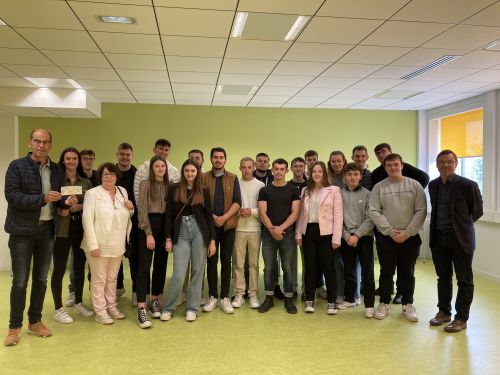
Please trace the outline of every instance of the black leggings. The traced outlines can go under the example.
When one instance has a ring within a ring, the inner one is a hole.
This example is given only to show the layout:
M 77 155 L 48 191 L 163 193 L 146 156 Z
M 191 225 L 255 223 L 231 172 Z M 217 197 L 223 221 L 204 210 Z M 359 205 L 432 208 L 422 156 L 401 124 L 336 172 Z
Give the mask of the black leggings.
M 51 278 L 51 288 L 56 310 L 62 307 L 62 282 L 65 272 L 70 249 L 71 247 L 73 254 L 74 287 L 75 293 L 75 304 L 82 302 L 84 281 L 85 277 L 85 270 L 86 256 L 83 250 L 80 248 L 83 235 L 83 229 L 80 221 L 71 220 L 67 238 L 61 237 L 56 237 L 53 253 L 53 270 Z
M 155 241 L 155 250 L 148 250 L 146 242 L 147 238 L 146 234 L 143 230 L 139 230 L 137 262 L 137 275 L 136 284 L 137 300 L 140 304 L 146 301 L 146 295 L 150 293 L 157 296 L 163 293 L 166 277 L 166 272 L 168 256 L 164 246 L 165 242 L 164 218 L 164 214 L 151 214 L 150 212 L 149 217 L 150 224 Z M 151 280 L 151 292 L 149 289 L 150 269 L 153 262 L 153 270 Z M 153 252 L 154 254 L 154 263 L 153 260 Z

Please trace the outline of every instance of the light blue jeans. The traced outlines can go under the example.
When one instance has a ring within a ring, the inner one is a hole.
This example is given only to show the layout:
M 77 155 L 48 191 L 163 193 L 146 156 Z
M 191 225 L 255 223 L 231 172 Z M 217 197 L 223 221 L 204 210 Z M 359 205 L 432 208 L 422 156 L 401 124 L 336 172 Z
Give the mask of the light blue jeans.
M 204 243 L 202 234 L 193 215 L 182 216 L 178 241 L 173 248 L 173 274 L 170 281 L 168 295 L 163 311 L 175 312 L 176 310 L 189 263 L 191 262 L 191 275 L 186 298 L 186 310 L 190 310 L 195 312 L 199 311 L 200 305 L 202 286 L 207 255 L 207 247 Z

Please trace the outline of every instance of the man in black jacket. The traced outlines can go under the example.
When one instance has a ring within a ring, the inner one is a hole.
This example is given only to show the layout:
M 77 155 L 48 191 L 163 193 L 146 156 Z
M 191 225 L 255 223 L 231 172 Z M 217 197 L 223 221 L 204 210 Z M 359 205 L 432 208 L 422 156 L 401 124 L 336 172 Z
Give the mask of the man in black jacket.
M 455 174 L 458 161 L 456 154 L 450 150 L 443 150 L 438 154 L 436 161 L 440 176 L 429 183 L 430 200 L 432 207 L 430 229 L 430 245 L 434 264 L 438 280 L 438 306 L 439 310 L 435 317 L 430 320 L 430 325 L 437 326 L 451 321 L 451 304 L 453 293 L 452 279 L 454 268 L 457 281 L 458 289 L 455 306 L 456 312 L 455 319 L 443 329 L 447 332 L 453 333 L 459 332 L 467 327 L 467 322 L 474 289 L 472 266 L 473 254 L 475 247 L 475 237 L 474 224 L 483 214 L 482 197 L 477 183 L 473 181 Z
M 41 321 L 43 304 L 46 290 L 47 275 L 52 255 L 55 236 L 55 227 L 54 220 L 57 216 L 56 206 L 73 205 L 77 203 L 75 196 L 63 198 L 60 191 L 63 180 L 63 173 L 58 164 L 52 162 L 48 157 L 48 153 L 52 145 L 52 135 L 45 129 L 36 129 L 31 132 L 28 144 L 31 152 L 25 157 L 12 161 L 7 170 L 5 180 L 5 194 L 8 205 L 5 226 L 5 231 L 10 234 L 9 239 L 13 278 L 10 299 L 11 308 L 8 334 L 4 342 L 7 347 L 17 344 L 20 338 L 26 299 L 26 292 L 32 258 L 33 258 L 32 277 L 32 284 L 28 316 L 29 320 L 28 333 L 47 338 L 53 334 Z

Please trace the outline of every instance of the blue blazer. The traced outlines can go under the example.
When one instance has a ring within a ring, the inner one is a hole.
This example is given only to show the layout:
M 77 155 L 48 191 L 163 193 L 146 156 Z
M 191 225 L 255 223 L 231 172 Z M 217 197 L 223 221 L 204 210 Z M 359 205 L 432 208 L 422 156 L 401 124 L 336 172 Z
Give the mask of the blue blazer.
M 483 203 L 481 194 L 477 183 L 464 177 L 454 174 L 453 181 L 448 182 L 451 184 L 451 220 L 454 231 L 460 246 L 463 251 L 470 254 L 475 250 L 475 233 L 473 223 L 479 219 L 483 214 Z M 437 192 L 440 177 L 430 181 L 428 188 L 430 196 L 430 201 L 432 206 L 430 228 L 430 248 L 434 243 L 434 237 L 437 215 Z

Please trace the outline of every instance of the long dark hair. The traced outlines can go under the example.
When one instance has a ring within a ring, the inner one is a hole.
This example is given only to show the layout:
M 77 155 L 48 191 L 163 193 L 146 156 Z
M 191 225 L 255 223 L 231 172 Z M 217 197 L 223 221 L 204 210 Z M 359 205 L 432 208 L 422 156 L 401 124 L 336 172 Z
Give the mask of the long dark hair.
M 80 177 L 85 177 L 82 164 L 81 161 L 81 157 L 80 153 L 76 148 L 72 147 L 67 147 L 62 151 L 58 164 L 60 165 L 64 172 L 66 172 L 66 168 L 64 162 L 64 158 L 66 153 L 71 152 L 75 153 L 78 157 L 78 164 L 76 170 L 77 175 Z
M 175 193 L 174 200 L 179 201 L 185 204 L 187 203 L 189 198 L 187 186 L 187 182 L 184 173 L 184 168 L 189 165 L 191 165 L 195 167 L 197 171 L 197 174 L 193 182 L 193 187 L 191 192 L 191 196 L 190 205 L 193 206 L 199 204 L 204 205 L 204 197 L 202 188 L 201 173 L 200 168 L 197 162 L 191 159 L 187 159 L 182 165 L 181 169 L 179 185 Z
M 149 191 L 151 199 L 153 200 L 157 200 L 161 198 L 156 196 L 156 189 L 152 189 L 152 186 L 156 183 L 156 179 L 154 174 L 154 170 L 153 166 L 156 161 L 160 160 L 165 164 L 166 170 L 162 181 L 164 186 L 165 196 L 165 200 L 168 190 L 169 181 L 168 174 L 168 165 L 166 159 L 162 156 L 154 156 L 150 159 L 149 172 L 149 179 L 150 187 Z
M 307 185 L 305 189 L 305 194 L 309 196 L 310 196 L 313 191 L 315 190 L 316 186 L 314 180 L 313 182 L 312 174 L 314 167 L 319 165 L 323 172 L 322 181 L 322 187 L 325 187 L 329 186 L 327 171 L 325 163 L 321 161 L 316 161 L 313 165 L 310 170 L 309 174 L 309 178 L 307 181 Z

